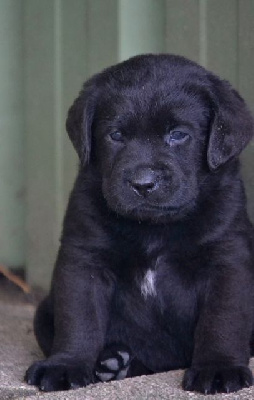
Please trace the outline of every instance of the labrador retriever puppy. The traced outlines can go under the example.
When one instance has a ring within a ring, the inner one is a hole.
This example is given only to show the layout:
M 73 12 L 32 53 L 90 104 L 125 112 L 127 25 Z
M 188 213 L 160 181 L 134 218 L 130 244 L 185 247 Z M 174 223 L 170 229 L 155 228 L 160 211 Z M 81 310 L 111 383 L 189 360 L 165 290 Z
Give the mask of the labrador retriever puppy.
M 246 211 L 246 199 L 239 169 L 239 155 L 253 135 L 253 120 L 242 98 L 228 83 L 182 56 L 164 55 L 140 55 L 107 69 L 91 78 L 85 85 L 69 111 L 67 122 L 67 131 L 80 159 L 79 172 L 72 192 L 64 221 L 60 248 L 54 272 L 50 294 L 39 306 L 35 318 L 35 332 L 38 342 L 47 358 L 32 365 L 26 373 L 26 381 L 44 391 L 50 391 L 81 387 L 97 381 L 105 381 L 182 368 L 186 368 L 183 383 L 183 389 L 202 393 L 233 392 L 252 384 L 252 375 L 247 363 L 254 347 L 254 233 Z

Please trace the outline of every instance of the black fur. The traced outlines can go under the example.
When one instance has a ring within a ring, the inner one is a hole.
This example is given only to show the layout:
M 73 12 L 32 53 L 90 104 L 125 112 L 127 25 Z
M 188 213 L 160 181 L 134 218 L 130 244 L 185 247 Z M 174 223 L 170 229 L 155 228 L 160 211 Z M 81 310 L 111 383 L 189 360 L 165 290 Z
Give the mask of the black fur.
M 39 343 L 48 358 L 33 365 L 26 373 L 27 382 L 47 391 L 84 386 L 98 379 L 137 375 L 188 367 L 183 383 L 184 389 L 210 393 L 235 391 L 253 383 L 248 365 L 253 339 L 254 305 L 254 282 L 253 229 L 247 215 L 245 195 L 239 171 L 238 155 L 253 136 L 253 120 L 241 97 L 228 83 L 183 57 L 168 55 L 148 55 L 136 57 L 107 69 L 89 80 L 70 109 L 67 121 L 67 130 L 80 158 L 80 168 L 64 220 L 62 239 L 49 296 L 38 309 L 35 321 L 35 332 Z M 127 361 L 122 358 L 124 348 L 128 354 Z

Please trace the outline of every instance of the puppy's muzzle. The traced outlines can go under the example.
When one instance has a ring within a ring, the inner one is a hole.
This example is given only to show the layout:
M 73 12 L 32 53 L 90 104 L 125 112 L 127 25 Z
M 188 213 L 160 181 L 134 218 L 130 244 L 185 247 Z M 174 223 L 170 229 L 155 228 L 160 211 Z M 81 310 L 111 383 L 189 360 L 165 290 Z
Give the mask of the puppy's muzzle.
M 128 179 L 128 182 L 134 192 L 140 196 L 145 197 L 147 196 L 158 188 L 158 173 L 156 173 L 153 169 L 149 168 L 138 168 L 140 169 L 136 170 L 132 177 Z

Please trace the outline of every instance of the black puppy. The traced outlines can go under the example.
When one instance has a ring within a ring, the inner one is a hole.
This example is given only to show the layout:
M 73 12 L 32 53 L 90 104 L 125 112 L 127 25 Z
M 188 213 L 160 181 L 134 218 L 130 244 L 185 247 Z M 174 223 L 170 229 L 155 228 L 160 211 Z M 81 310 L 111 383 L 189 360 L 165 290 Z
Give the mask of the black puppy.
M 182 388 L 207 393 L 236 391 L 252 384 L 252 374 L 247 365 L 253 347 L 254 299 L 254 278 L 253 229 L 247 215 L 245 195 L 239 171 L 238 155 L 253 136 L 253 120 L 243 100 L 229 84 L 196 64 L 181 57 L 169 55 L 147 55 L 136 57 L 107 69 L 89 80 L 70 109 L 67 121 L 67 130 L 80 158 L 79 173 L 71 195 L 64 223 L 60 249 L 54 272 L 50 294 L 39 307 L 35 319 L 35 333 L 42 349 L 48 358 L 31 365 L 26 374 L 27 382 L 47 391 L 80 387 L 98 380 L 108 380 L 187 367 Z

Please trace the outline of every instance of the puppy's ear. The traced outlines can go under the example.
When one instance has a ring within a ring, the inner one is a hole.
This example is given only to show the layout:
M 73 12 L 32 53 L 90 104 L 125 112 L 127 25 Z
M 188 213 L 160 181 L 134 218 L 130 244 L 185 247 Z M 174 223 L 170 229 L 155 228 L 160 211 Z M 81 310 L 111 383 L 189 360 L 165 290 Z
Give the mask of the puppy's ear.
M 79 95 L 70 108 L 68 112 L 66 123 L 66 129 L 74 147 L 77 152 L 80 159 L 82 165 L 88 164 L 90 160 L 91 146 L 92 126 L 95 110 L 95 102 L 94 98 L 95 86 L 92 80 L 86 83 L 83 88 Z
M 213 108 L 214 114 L 212 124 L 210 128 L 210 133 L 207 156 L 209 168 L 215 170 L 228 161 L 238 156 L 252 138 L 254 128 L 253 119 L 244 101 L 241 97 L 230 85 L 227 81 L 222 81 L 215 77 L 212 77 L 212 85 L 215 90 L 213 94 Z

